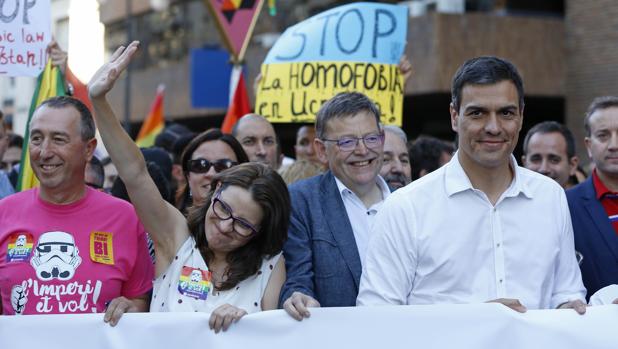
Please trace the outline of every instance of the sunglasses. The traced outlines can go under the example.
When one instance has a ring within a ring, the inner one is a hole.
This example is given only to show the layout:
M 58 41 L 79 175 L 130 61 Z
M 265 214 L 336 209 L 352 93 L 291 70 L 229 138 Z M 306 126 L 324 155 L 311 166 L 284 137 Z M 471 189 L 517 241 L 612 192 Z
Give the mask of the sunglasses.
M 204 159 L 197 159 L 188 161 L 187 168 L 189 172 L 196 173 L 205 173 L 209 171 L 211 167 L 214 167 L 215 172 L 219 173 L 234 166 L 238 164 L 237 162 L 227 159 L 220 159 L 212 162 L 208 160 Z

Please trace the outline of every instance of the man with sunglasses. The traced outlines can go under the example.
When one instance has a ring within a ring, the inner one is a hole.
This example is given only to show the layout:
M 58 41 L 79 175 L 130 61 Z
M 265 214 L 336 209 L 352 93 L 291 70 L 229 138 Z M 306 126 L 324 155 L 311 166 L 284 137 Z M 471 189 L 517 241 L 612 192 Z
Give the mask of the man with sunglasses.
M 309 316 L 308 307 L 355 306 L 361 272 L 361 265 L 369 237 L 369 228 L 383 201 L 390 193 L 387 183 L 378 175 L 383 159 L 384 134 L 379 123 L 380 114 L 374 103 L 361 93 L 339 93 L 323 105 L 316 116 L 316 136 L 314 143 L 318 157 L 322 162 L 327 163 L 330 170 L 321 175 L 298 182 L 289 187 L 292 204 L 292 209 L 288 239 L 284 248 L 284 254 L 286 261 L 287 279 L 281 292 L 280 303 L 291 316 L 298 320 Z

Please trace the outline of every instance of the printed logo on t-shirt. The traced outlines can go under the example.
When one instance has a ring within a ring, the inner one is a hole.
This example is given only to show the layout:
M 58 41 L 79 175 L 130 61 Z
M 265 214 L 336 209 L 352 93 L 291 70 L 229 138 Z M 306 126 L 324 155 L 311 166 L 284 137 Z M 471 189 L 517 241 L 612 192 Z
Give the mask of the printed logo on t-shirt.
M 187 266 L 183 266 L 179 279 L 178 290 L 183 295 L 197 299 L 205 300 L 211 287 L 211 272 L 207 270 L 205 271 L 198 268 L 194 268 Z
M 37 278 L 28 278 L 11 287 L 10 303 L 15 314 L 32 313 L 72 313 L 97 312 L 96 306 L 102 287 L 101 280 L 72 281 L 82 260 L 72 234 L 60 231 L 52 231 L 41 234 L 32 253 L 30 264 L 34 269 Z
M 33 247 L 33 239 L 32 234 L 25 232 L 17 232 L 9 236 L 7 248 L 7 263 L 14 262 L 27 261 L 30 257 Z
M 57 231 L 43 233 L 39 238 L 38 243 L 31 260 L 31 264 L 35 269 L 37 277 L 41 280 L 46 281 L 56 279 L 64 281 L 69 280 L 73 277 L 77 268 L 81 263 L 82 259 L 79 255 L 79 249 L 75 246 L 74 237 L 69 233 Z
M 110 265 L 114 265 L 113 246 L 112 233 L 106 232 L 93 231 L 90 235 L 90 256 L 91 260 L 97 263 L 105 264 Z

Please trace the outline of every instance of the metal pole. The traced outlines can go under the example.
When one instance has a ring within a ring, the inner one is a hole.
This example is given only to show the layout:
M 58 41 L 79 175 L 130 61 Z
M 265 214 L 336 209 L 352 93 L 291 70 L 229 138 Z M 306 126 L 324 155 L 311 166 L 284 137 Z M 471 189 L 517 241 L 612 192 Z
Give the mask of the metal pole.
M 131 129 L 130 124 L 131 102 L 131 84 L 132 68 L 133 64 L 130 62 L 126 70 L 125 80 L 124 99 L 124 127 L 126 131 L 130 134 Z M 125 0 L 126 4 L 126 25 L 127 41 L 125 45 L 127 45 L 133 41 L 134 34 L 133 31 L 132 6 L 132 0 Z

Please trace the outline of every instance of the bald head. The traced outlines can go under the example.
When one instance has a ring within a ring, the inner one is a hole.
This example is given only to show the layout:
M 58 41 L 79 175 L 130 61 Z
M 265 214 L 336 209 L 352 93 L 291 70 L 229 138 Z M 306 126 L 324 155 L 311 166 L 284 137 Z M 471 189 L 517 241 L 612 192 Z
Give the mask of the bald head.
M 260 115 L 254 114 L 247 114 L 238 121 L 232 130 L 232 134 L 241 144 L 248 156 L 250 161 L 255 162 L 260 162 L 265 164 L 276 170 L 280 166 L 276 134 L 274 128 L 270 122 Z

